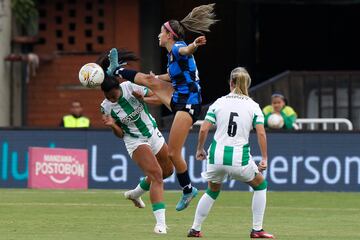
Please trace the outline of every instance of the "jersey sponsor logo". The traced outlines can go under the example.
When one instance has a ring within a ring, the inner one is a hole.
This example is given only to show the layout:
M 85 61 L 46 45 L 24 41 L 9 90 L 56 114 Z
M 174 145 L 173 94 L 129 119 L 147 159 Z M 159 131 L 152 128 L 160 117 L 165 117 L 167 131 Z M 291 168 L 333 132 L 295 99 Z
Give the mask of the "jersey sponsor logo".
M 126 125 L 136 121 L 140 118 L 140 113 L 144 110 L 143 105 L 139 105 L 134 111 L 125 117 L 121 119 L 120 119 L 123 124 L 127 124 Z

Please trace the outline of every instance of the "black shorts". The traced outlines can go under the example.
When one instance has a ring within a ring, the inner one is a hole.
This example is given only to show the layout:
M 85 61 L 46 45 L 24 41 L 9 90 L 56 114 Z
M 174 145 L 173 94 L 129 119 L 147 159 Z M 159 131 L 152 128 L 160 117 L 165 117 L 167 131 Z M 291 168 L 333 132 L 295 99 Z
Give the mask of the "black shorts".
M 201 104 L 189 104 L 175 103 L 174 104 L 173 99 L 171 99 L 170 107 L 172 112 L 175 113 L 178 111 L 183 111 L 189 113 L 190 117 L 191 116 L 193 123 L 193 124 L 199 119 L 201 112 Z

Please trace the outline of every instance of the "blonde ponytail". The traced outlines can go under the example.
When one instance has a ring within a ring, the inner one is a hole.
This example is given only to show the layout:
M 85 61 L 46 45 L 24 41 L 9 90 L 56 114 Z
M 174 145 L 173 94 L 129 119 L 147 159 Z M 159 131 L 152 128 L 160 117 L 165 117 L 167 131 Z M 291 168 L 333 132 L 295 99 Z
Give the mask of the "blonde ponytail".
M 184 19 L 180 21 L 176 20 L 170 20 L 163 25 L 167 31 L 172 33 L 176 41 L 185 39 L 185 30 L 202 34 L 205 32 L 210 32 L 210 26 L 217 22 L 215 18 L 214 8 L 215 4 L 214 4 L 202 5 L 194 8 Z
M 249 74 L 245 68 L 241 67 L 237 67 L 231 71 L 230 78 L 230 84 L 233 84 L 234 88 L 233 92 L 236 94 L 249 96 L 248 92 L 248 88 L 249 88 L 251 83 L 251 79 Z
M 212 4 L 204 5 L 199 6 L 195 8 L 182 20 L 180 22 L 186 29 L 192 32 L 194 32 L 202 34 L 205 32 L 210 32 L 210 26 L 219 21 L 215 19 L 216 14 L 215 16 L 214 9 L 215 3 Z

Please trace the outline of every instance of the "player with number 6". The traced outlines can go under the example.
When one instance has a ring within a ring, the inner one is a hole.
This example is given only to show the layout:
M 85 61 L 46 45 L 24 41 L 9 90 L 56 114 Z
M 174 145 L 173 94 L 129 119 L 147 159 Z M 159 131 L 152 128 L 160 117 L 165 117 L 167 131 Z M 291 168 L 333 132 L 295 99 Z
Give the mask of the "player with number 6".
M 245 68 L 237 67 L 230 73 L 230 93 L 216 100 L 209 108 L 204 121 L 200 129 L 196 156 L 197 160 L 203 160 L 208 159 L 207 166 L 207 170 L 201 174 L 208 182 L 208 189 L 203 195 L 198 203 L 193 224 L 188 234 L 188 237 L 201 237 L 201 227 L 203 222 L 209 213 L 211 208 L 219 194 L 222 183 L 227 177 L 247 183 L 254 189 L 254 193 L 252 203 L 253 223 L 252 230 L 250 234 L 250 238 L 274 238 L 274 236 L 268 233 L 263 230 L 263 219 L 266 203 L 267 182 L 264 178 L 261 172 L 267 168 L 267 146 L 266 135 L 264 127 L 264 117 L 259 105 L 248 96 L 248 88 L 252 80 Z M 253 162 L 250 152 L 249 137 L 250 131 L 255 127 L 262 158 L 258 166 Z M 209 131 L 213 124 L 217 126 L 216 131 L 212 142 L 209 148 L 209 157 L 204 149 L 204 145 Z

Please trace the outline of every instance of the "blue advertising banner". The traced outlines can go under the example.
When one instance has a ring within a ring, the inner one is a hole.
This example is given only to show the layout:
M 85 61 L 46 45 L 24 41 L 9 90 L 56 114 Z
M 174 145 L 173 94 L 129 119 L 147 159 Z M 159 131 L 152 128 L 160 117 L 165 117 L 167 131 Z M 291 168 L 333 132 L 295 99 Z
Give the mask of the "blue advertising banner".
M 287 133 L 283 132 L 267 133 L 268 143 L 268 153 L 269 157 L 268 170 L 264 173 L 269 183 L 269 190 L 281 191 L 360 191 L 360 150 L 358 146 L 359 133 L 328 133 L 298 132 Z M 12 130 L 0 129 L 0 187 L 22 188 L 27 186 L 28 172 L 28 147 L 54 147 L 88 149 L 89 159 L 89 188 L 116 189 L 128 189 L 136 186 L 143 173 L 130 158 L 121 139 L 116 138 L 109 130 L 56 130 L 52 129 L 42 130 Z M 206 167 L 206 161 L 196 161 L 194 157 L 197 143 L 197 132 L 191 132 L 183 149 L 183 155 L 187 162 L 190 176 L 193 184 L 201 189 L 205 189 L 207 185 L 201 177 L 201 173 Z M 250 139 L 251 153 L 255 161 L 260 161 L 261 157 L 257 143 L 256 134 L 252 133 Z M 224 183 L 223 189 L 232 190 L 249 190 L 248 186 L 242 183 L 229 180 Z M 166 180 L 165 189 L 179 189 L 175 174 Z M 213 135 L 209 134 L 208 144 Z M 165 138 L 169 135 L 164 131 Z

